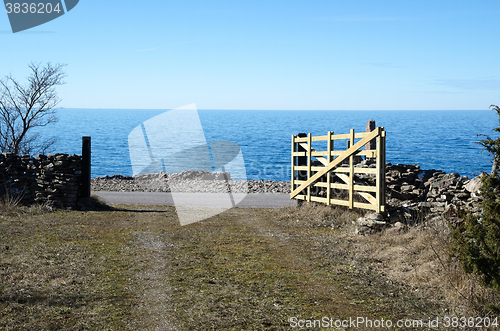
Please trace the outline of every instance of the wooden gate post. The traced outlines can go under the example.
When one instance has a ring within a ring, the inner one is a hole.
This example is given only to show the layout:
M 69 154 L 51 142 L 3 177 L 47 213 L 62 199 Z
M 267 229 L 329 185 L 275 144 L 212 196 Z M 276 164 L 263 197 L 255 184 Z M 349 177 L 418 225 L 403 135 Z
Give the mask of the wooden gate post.
M 79 202 L 86 206 L 91 206 L 90 194 L 91 190 L 91 137 L 85 136 L 82 139 L 82 160 L 81 189 L 81 193 L 80 197 Z
M 374 130 L 376 128 L 375 124 L 375 120 L 369 120 L 367 123 L 366 128 L 366 132 L 370 132 Z M 374 138 L 373 140 L 366 144 L 365 146 L 365 150 L 375 150 L 376 148 L 376 141 Z
M 385 194 L 386 190 L 385 175 L 386 160 L 385 149 L 385 135 L 386 133 L 383 127 L 377 129 L 379 130 L 379 134 L 376 140 L 376 148 L 377 152 L 376 163 L 376 172 L 377 170 L 376 179 L 376 192 L 377 208 L 376 212 L 381 213 L 385 212 Z

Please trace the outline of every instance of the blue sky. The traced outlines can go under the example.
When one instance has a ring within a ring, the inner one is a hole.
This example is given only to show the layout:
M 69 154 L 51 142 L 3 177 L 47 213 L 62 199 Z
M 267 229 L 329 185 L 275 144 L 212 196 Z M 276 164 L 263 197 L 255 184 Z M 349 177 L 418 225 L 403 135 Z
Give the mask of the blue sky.
M 68 63 L 66 84 L 57 89 L 62 100 L 60 106 L 70 108 L 111 108 L 168 109 L 194 103 L 201 109 L 406 110 L 466 110 L 487 109 L 490 104 L 500 104 L 500 1 L 492 1 L 256 1 L 109 1 L 81 0 L 72 11 L 57 19 L 24 32 L 12 34 L 6 13 L 0 16 L 0 73 L 23 77 L 28 73 L 27 66 L 31 61 Z

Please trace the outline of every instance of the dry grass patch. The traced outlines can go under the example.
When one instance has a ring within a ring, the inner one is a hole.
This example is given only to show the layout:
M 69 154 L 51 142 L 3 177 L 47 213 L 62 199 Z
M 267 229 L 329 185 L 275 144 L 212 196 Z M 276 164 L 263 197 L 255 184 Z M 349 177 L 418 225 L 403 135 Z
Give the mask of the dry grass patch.
M 364 287 L 368 290 L 372 288 L 378 290 L 380 296 L 388 296 L 397 301 L 399 297 L 408 295 L 401 303 L 405 308 L 407 316 L 438 316 L 495 317 L 483 307 L 488 303 L 500 303 L 500 298 L 491 290 L 480 286 L 477 279 L 464 273 L 458 260 L 450 256 L 450 232 L 446 221 L 441 218 L 435 218 L 424 224 L 410 228 L 403 233 L 380 233 L 364 237 L 354 234 L 354 227 L 349 221 L 361 216 L 354 211 L 349 211 L 345 208 L 335 207 L 328 211 L 329 207 L 310 204 L 296 210 L 291 209 L 277 219 L 283 218 L 286 225 L 293 225 L 293 219 L 297 218 L 295 226 L 310 227 L 330 227 L 337 230 L 335 236 L 316 235 L 316 246 L 324 250 L 317 258 L 327 258 L 331 261 L 337 261 L 337 272 L 341 275 L 346 270 L 357 275 L 359 281 L 365 279 L 366 283 L 360 282 L 358 287 L 375 283 L 379 285 Z M 302 219 L 307 218 L 310 214 L 309 221 L 302 225 Z M 384 288 L 382 281 L 393 286 Z M 373 279 L 368 276 L 376 275 Z
M 436 302 L 445 302 L 450 309 L 445 311 L 448 315 L 463 316 L 491 316 L 491 313 L 483 309 L 486 303 L 499 303 L 500 299 L 494 292 L 479 285 L 478 280 L 464 273 L 458 260 L 450 255 L 450 232 L 445 220 L 441 218 L 435 218 L 424 224 L 411 228 L 404 233 L 396 234 L 382 234 L 361 238 L 362 245 L 359 251 L 358 259 L 389 279 L 396 282 L 407 284 L 414 291 L 418 292 Z
M 0 330 L 30 329 L 65 330 L 289 330 L 289 318 L 315 319 L 323 317 L 344 318 L 361 316 L 396 320 L 400 318 L 424 319 L 464 311 L 467 307 L 449 299 L 444 285 L 450 277 L 438 258 L 443 259 L 447 247 L 439 229 L 413 229 L 403 234 L 362 236 L 354 235 L 353 221 L 361 215 L 359 211 L 307 203 L 299 208 L 267 209 L 231 209 L 209 219 L 181 227 L 172 207 L 138 206 L 114 206 L 108 210 L 37 213 L 16 212 L 0 216 Z M 461 278 L 451 278 L 460 291 Z
M 136 300 L 136 295 L 130 288 L 133 282 L 130 272 L 136 264 L 134 256 L 126 252 L 126 245 L 133 240 L 132 229 L 142 218 L 150 219 L 151 213 L 147 215 L 126 211 L 102 212 L 57 211 L 52 213 L 36 214 L 29 214 L 22 212 L 0 219 L 0 329 L 5 330 L 29 329 L 34 330 L 108 330 L 125 329 L 132 312 L 131 308 Z
M 50 206 L 46 204 L 34 204 L 29 206 L 25 206 L 21 204 L 22 198 L 23 198 L 22 194 L 14 195 L 7 193 L 0 197 L 0 218 L 17 216 L 22 214 L 26 215 L 30 215 L 42 213 L 47 212 L 51 210 Z
M 297 229 L 305 229 L 295 233 L 304 240 L 305 249 L 310 251 L 310 255 L 320 265 L 322 269 L 334 274 L 336 279 L 341 282 L 346 294 L 362 293 L 368 297 L 378 298 L 369 304 L 374 312 L 378 312 L 378 316 L 383 316 L 387 310 L 391 310 L 391 314 L 405 318 L 425 318 L 446 313 L 446 308 L 442 300 L 436 300 L 430 295 L 421 295 L 421 292 L 411 290 L 412 286 L 404 279 L 397 279 L 397 277 L 388 277 L 394 258 L 400 255 L 400 248 L 390 244 L 386 245 L 387 261 L 381 260 L 379 256 L 383 250 L 383 236 L 375 235 L 365 237 L 354 234 L 354 228 L 353 221 L 364 214 L 364 211 L 350 210 L 340 207 L 332 207 L 316 204 L 306 204 L 299 208 L 290 208 L 278 218 L 281 224 Z M 401 259 L 407 264 L 412 263 L 413 257 Z M 330 231 L 319 231 L 319 229 L 330 229 Z

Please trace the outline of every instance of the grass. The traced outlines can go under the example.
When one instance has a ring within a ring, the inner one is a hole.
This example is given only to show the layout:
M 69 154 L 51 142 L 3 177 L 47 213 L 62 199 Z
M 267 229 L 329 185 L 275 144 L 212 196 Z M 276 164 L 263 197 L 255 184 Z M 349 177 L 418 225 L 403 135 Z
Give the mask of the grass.
M 114 206 L 105 210 L 48 212 L 42 208 L 29 210 L 20 208 L 4 209 L 0 212 L 0 330 L 7 330 L 240 330 L 290 330 L 289 319 L 294 316 L 300 319 L 343 318 L 362 316 L 374 319 L 422 319 L 453 314 L 478 313 L 468 294 L 470 280 L 462 277 L 459 269 L 453 270 L 453 260 L 444 258 L 446 246 L 444 229 L 436 225 L 410 230 L 403 234 L 355 236 L 352 221 L 361 215 L 354 211 L 305 203 L 301 208 L 265 209 L 232 209 L 204 221 L 181 227 L 172 207 L 140 206 Z M 492 293 L 479 293 L 476 287 L 476 298 L 485 298 Z

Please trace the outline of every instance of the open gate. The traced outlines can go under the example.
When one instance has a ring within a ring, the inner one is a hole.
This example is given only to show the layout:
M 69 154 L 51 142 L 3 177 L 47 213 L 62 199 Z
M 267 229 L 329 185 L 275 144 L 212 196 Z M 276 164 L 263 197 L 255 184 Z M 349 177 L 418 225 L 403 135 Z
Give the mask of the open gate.
M 322 202 L 328 205 L 333 204 L 347 206 L 351 209 L 356 208 L 369 209 L 380 213 L 385 211 L 385 139 L 386 133 L 383 127 L 378 127 L 370 132 L 355 133 L 352 128 L 349 134 L 334 135 L 331 131 L 325 136 L 311 136 L 311 133 L 301 136 L 292 136 L 291 192 L 290 197 L 300 200 Z M 313 142 L 327 141 L 327 149 L 322 151 L 312 148 Z M 347 140 L 347 148 L 343 150 L 334 149 L 337 140 Z M 345 192 L 349 197 L 344 200 L 339 192 Z M 355 195 L 364 198 L 360 201 L 355 201 Z M 361 163 L 363 157 L 370 162 Z

